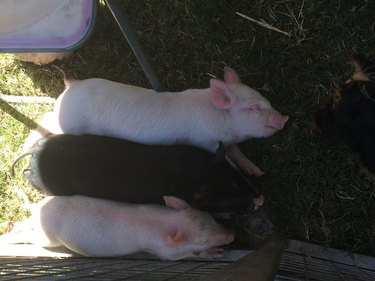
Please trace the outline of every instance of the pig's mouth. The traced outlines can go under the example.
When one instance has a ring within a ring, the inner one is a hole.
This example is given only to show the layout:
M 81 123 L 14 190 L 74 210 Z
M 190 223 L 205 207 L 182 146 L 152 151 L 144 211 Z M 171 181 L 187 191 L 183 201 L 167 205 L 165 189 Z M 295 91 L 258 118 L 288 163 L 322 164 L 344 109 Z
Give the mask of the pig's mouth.
M 276 132 L 280 130 L 281 129 L 279 129 L 274 126 L 266 124 L 264 127 L 263 133 L 261 137 L 267 137 L 271 136 L 276 133 Z
M 265 125 L 265 129 L 268 131 L 270 131 L 275 132 L 279 130 L 279 129 L 271 125 Z

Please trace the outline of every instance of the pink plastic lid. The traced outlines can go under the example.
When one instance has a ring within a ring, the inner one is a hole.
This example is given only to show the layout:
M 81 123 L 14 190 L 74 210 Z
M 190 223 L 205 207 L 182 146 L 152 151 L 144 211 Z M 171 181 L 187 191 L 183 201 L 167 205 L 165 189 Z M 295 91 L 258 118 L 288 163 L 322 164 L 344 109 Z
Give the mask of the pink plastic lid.
M 33 52 L 37 51 L 42 52 L 54 52 L 71 50 L 77 47 L 87 39 L 93 27 L 96 13 L 96 1 L 92 0 L 0 0 L 0 52 Z

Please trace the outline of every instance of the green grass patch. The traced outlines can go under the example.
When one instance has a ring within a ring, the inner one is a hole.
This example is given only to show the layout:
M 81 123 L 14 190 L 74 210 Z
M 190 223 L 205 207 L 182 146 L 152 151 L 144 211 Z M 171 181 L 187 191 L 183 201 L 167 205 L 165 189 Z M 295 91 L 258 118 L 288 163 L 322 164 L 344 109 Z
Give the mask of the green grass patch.
M 375 1 L 332 1 L 328 0 L 276 1 L 267 0 L 249 1 L 144 1 L 123 1 L 123 7 L 149 59 L 165 88 L 174 91 L 208 86 L 212 75 L 222 77 L 223 67 L 229 65 L 237 70 L 244 83 L 260 91 L 277 109 L 290 116 L 286 128 L 271 138 L 253 140 L 240 144 L 243 151 L 266 172 L 265 176 L 256 180 L 266 198 L 265 208 L 280 232 L 290 238 L 308 241 L 359 253 L 375 255 L 375 194 L 374 177 L 367 174 L 356 156 L 342 143 L 315 135 L 310 129 L 310 122 L 314 112 L 330 95 L 333 83 L 345 81 L 352 71 L 345 61 L 353 53 L 364 53 L 374 56 L 375 37 L 374 20 Z M 89 41 L 70 57 L 55 63 L 64 69 L 70 77 L 80 79 L 99 77 L 144 87 L 150 87 L 147 79 L 107 8 L 101 5 L 98 10 L 96 28 Z M 34 124 L 50 106 L 46 105 L 6 105 L 2 103 L 0 113 L 1 121 L 1 177 L 0 196 L 1 204 L 0 223 L 21 218 L 24 214 L 20 207 L 22 200 L 12 190 L 16 188 L 26 189 L 31 198 L 38 199 L 40 195 L 28 188 L 21 174 L 22 162 L 14 179 L 9 176 L 9 166 L 20 151 L 20 146 Z M 0 91 L 5 94 L 56 97 L 64 90 L 61 74 L 51 66 L 38 66 L 13 60 L 11 56 L 2 54 L 0 58 Z M 238 12 L 292 34 L 287 36 L 249 21 L 237 15 Z

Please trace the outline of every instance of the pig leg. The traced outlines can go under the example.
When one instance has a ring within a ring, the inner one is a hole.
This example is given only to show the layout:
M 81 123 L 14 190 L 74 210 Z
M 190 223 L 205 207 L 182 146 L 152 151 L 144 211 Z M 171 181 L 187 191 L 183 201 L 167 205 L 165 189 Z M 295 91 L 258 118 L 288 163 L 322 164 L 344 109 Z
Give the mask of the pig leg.
M 223 249 L 221 248 L 215 248 L 217 247 L 209 249 L 199 252 L 200 253 L 196 253 L 196 256 L 208 258 L 213 258 L 222 257 L 223 255 Z
M 47 112 L 43 117 L 37 128 L 33 131 L 30 134 L 26 139 L 23 145 L 22 146 L 23 151 L 24 151 L 30 148 L 41 138 L 51 133 L 62 133 L 62 131 L 59 126 L 58 123 L 57 118 L 55 113 L 51 112 Z
M 237 145 L 230 145 L 225 147 L 226 155 L 242 170 L 248 175 L 252 175 L 259 176 L 265 174 L 263 171 L 252 162 L 242 153 Z

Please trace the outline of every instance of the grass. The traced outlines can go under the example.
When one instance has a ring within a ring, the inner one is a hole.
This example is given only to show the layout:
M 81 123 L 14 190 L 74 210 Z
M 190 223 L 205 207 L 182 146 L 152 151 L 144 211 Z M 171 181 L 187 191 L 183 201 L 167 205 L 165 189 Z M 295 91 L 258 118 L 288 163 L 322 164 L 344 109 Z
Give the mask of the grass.
M 247 1 L 123 1 L 123 5 L 131 23 L 164 87 L 172 92 L 190 88 L 207 87 L 211 75 L 222 77 L 223 65 L 229 65 L 236 69 L 245 83 L 261 92 L 277 109 L 291 117 L 284 130 L 269 138 L 252 140 L 241 144 L 243 151 L 266 172 L 265 176 L 256 180 L 266 198 L 265 208 L 280 232 L 288 237 L 375 256 L 375 196 L 374 177 L 366 173 L 355 155 L 342 143 L 315 135 L 310 129 L 310 122 L 314 112 L 330 95 L 333 83 L 345 81 L 352 71 L 345 61 L 353 53 L 364 53 L 374 56 L 375 34 L 373 15 L 375 5 L 373 1 L 326 0 L 276 1 L 267 0 Z M 67 71 L 69 77 L 80 78 L 99 77 L 145 87 L 150 87 L 139 65 L 106 7 L 99 6 L 95 31 L 87 43 L 68 58 L 55 63 Z M 31 120 L 38 121 L 42 114 L 50 109 L 50 105 L 10 105 L 24 115 L 17 115 L 8 105 L 1 103 L 1 142 L 0 223 L 20 219 L 25 213 L 20 207 L 22 200 L 13 190 L 17 188 L 25 189 L 31 200 L 38 200 L 40 195 L 27 186 L 21 175 L 21 165 L 15 178 L 11 178 L 8 171 L 13 160 L 20 151 L 20 146 L 34 124 Z M 45 95 L 57 97 L 63 88 L 61 74 L 51 66 L 38 66 L 13 60 L 11 56 L 2 54 L 0 58 L 0 92 L 16 95 Z M 274 27 L 291 35 L 280 33 L 243 18 L 235 13 L 240 13 Z

